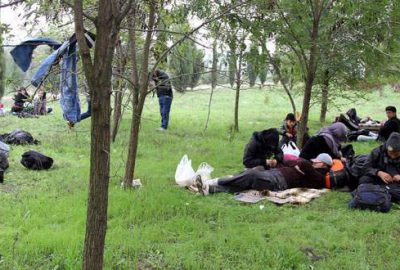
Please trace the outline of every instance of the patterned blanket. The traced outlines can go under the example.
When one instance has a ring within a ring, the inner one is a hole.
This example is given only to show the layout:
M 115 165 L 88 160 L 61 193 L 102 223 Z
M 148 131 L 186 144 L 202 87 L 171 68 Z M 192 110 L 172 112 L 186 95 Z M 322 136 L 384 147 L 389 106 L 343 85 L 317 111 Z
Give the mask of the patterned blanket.
M 275 203 L 280 205 L 288 203 L 297 204 L 304 204 L 309 202 L 313 199 L 319 197 L 323 194 L 329 191 L 329 189 L 319 189 L 297 188 L 294 188 L 276 192 L 270 191 L 263 191 L 249 190 L 238 194 L 234 196 L 234 199 L 242 202 L 251 203 L 256 203 L 262 200 L 268 200 Z

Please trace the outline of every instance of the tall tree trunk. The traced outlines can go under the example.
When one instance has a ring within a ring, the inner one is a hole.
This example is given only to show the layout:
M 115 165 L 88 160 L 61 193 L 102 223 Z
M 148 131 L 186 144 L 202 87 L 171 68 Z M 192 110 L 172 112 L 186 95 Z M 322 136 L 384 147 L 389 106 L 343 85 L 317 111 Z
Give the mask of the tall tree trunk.
M 211 105 L 213 94 L 217 84 L 217 68 L 218 60 L 217 45 L 217 41 L 215 38 L 213 45 L 213 57 L 212 61 L 211 80 L 211 90 L 208 107 L 208 111 L 207 118 L 204 130 L 207 130 L 208 125 L 210 116 L 211 109 Z
M 127 188 L 132 186 L 131 183 L 134 177 L 137 153 L 139 138 L 139 129 L 145 100 L 148 93 L 147 91 L 149 83 L 149 67 L 150 49 L 152 41 L 152 35 L 155 24 L 157 4 L 155 0 L 148 3 L 149 11 L 147 27 L 148 31 L 143 46 L 143 59 L 141 64 L 140 77 L 138 75 L 138 67 L 136 59 L 136 45 L 134 27 L 135 20 L 131 21 L 129 33 L 129 38 L 131 45 L 132 80 L 134 86 L 133 91 L 133 111 L 130 136 L 129 146 L 124 178 L 124 186 Z
M 310 54 L 308 63 L 307 74 L 305 83 L 305 87 L 302 110 L 301 119 L 298 132 L 297 143 L 300 147 L 303 147 L 303 139 L 307 129 L 310 104 L 312 89 L 317 67 L 318 51 L 318 34 L 320 18 L 322 10 L 321 3 L 317 0 L 313 2 L 315 11 L 311 35 L 311 43 Z
M 79 46 L 85 74 L 92 97 L 90 170 L 86 228 L 85 240 L 83 254 L 82 269 L 103 269 L 103 262 L 104 248 L 107 225 L 108 192 L 110 165 L 110 123 L 111 109 L 110 98 L 112 87 L 111 88 L 112 65 L 116 38 L 119 30 L 120 23 L 125 13 L 119 13 L 120 4 L 106 0 L 99 0 L 98 5 L 98 15 L 96 19 L 96 42 L 93 61 L 85 39 L 84 33 L 83 14 L 83 5 L 82 0 L 75 0 L 74 9 L 75 30 Z M 127 2 L 126 11 L 130 6 L 130 1 Z
M 239 131 L 239 124 L 238 120 L 239 116 L 239 101 L 240 97 L 241 79 L 241 75 L 242 67 L 241 69 L 242 57 L 243 53 L 244 52 L 240 51 L 238 65 L 237 63 L 238 67 L 236 69 L 236 89 L 234 114 L 234 131 L 237 132 Z
M 324 124 L 326 120 L 326 116 L 328 105 L 329 87 L 329 72 L 327 69 L 324 74 L 324 75 L 321 92 L 321 100 L 320 119 L 320 123 Z
M 4 57 L 3 38 L 3 27 L 1 23 L 0 24 L 0 100 L 1 100 L 4 94 L 5 90 L 5 78 L 4 80 L 5 72 L 5 61 Z
M 123 96 L 125 92 L 125 80 L 121 77 L 117 77 L 114 90 L 114 102 L 112 128 L 111 130 L 112 142 L 115 142 L 119 127 L 122 116 L 122 106 Z M 124 75 L 125 71 L 125 67 L 127 62 L 127 58 L 124 54 L 120 42 L 118 42 L 116 48 L 118 59 L 118 65 L 117 70 L 118 74 Z

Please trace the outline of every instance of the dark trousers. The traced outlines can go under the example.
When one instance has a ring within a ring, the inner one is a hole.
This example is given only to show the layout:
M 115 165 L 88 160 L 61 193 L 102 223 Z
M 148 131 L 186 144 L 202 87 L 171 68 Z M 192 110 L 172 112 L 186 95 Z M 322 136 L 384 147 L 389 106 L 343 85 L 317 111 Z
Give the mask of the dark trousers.
M 161 127 L 165 129 L 169 128 L 168 127 L 169 119 L 169 115 L 172 102 L 172 97 L 165 95 L 161 95 L 158 97 L 159 101 L 160 110 L 161 120 Z
M 250 169 L 242 172 L 232 177 L 225 177 L 218 179 L 218 186 L 214 187 L 210 186 L 210 192 L 237 192 L 245 190 L 253 189 L 261 191 L 264 190 L 278 191 L 287 189 L 287 184 L 281 172 L 277 169 L 265 170 L 254 169 Z

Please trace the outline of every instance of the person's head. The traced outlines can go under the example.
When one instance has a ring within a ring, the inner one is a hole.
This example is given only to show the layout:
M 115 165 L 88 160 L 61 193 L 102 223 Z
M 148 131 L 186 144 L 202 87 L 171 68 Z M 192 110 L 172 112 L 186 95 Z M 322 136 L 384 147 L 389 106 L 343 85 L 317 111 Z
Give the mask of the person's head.
M 287 125 L 287 126 L 291 128 L 295 126 L 296 122 L 296 119 L 294 114 L 292 113 L 288 113 L 285 119 L 285 121 Z
M 152 75 L 153 78 L 157 78 L 159 75 L 160 71 L 157 69 L 155 70 L 154 71 Z
M 311 159 L 314 168 L 329 168 L 332 166 L 333 162 L 333 161 L 329 154 L 325 153 L 320 153 L 316 158 L 312 159 Z
M 392 106 L 388 106 L 385 108 L 386 114 L 389 120 L 390 119 L 396 117 L 396 107 Z
M 270 149 L 272 150 L 270 151 L 275 151 L 279 148 L 278 143 L 279 145 L 279 133 L 276 128 L 272 128 L 270 129 L 264 130 L 260 132 L 262 142 L 264 146 Z
M 400 133 L 394 132 L 392 132 L 385 144 L 385 147 L 388 155 L 390 159 L 394 160 L 395 159 L 399 159 L 400 157 Z
M 328 127 L 327 126 L 328 134 L 329 132 L 332 136 L 338 143 L 345 142 L 347 139 L 348 128 L 342 123 L 340 122 L 336 122 L 338 123 L 334 123 Z

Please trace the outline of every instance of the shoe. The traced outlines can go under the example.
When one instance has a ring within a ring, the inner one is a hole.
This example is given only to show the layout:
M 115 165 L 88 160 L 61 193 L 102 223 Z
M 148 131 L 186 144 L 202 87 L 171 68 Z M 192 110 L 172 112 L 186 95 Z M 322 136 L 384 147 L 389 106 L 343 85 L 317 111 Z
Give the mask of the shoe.
M 200 175 L 197 175 L 195 181 L 196 187 L 197 187 L 200 194 L 204 196 L 208 195 L 209 193 L 209 185 L 206 185 L 204 184 Z
M 166 131 L 166 129 L 162 127 L 160 127 L 155 130 L 157 131 Z

